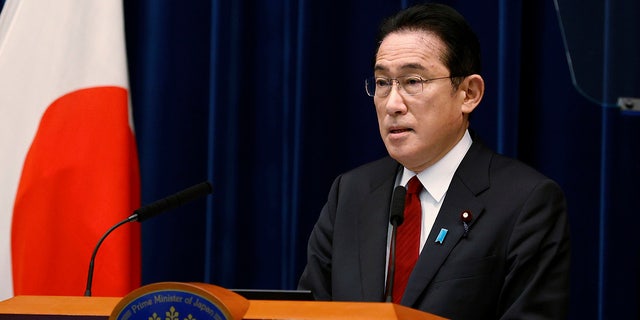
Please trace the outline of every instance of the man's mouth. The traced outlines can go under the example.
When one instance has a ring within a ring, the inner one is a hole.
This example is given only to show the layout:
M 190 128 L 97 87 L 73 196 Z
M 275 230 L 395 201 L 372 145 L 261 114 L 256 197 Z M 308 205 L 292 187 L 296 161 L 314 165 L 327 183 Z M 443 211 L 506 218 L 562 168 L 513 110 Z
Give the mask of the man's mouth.
M 410 131 L 413 129 L 409 128 L 392 128 L 388 131 L 392 134 L 396 134 Z

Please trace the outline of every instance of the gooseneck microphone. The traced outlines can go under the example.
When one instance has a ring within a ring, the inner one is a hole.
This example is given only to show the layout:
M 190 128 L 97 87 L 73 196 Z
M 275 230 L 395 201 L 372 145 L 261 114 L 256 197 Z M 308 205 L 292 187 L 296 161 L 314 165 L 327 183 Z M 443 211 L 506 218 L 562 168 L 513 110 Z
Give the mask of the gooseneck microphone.
M 394 281 L 396 258 L 396 246 L 397 228 L 404 222 L 404 210 L 405 204 L 406 188 L 402 186 L 396 186 L 393 192 L 390 207 L 390 218 L 389 220 L 392 226 L 392 231 L 390 244 L 389 263 L 385 292 L 385 302 L 392 302 L 393 281 Z
M 132 215 L 113 226 L 101 237 L 93 251 L 89 264 L 88 277 L 84 296 L 91 296 L 92 279 L 94 270 L 94 264 L 98 249 L 107 236 L 118 227 L 126 223 L 133 221 L 141 222 L 153 217 L 163 212 L 180 206 L 198 198 L 209 194 L 213 191 L 211 183 L 207 182 L 202 182 L 202 183 L 192 186 L 177 193 L 142 207 L 134 211 Z

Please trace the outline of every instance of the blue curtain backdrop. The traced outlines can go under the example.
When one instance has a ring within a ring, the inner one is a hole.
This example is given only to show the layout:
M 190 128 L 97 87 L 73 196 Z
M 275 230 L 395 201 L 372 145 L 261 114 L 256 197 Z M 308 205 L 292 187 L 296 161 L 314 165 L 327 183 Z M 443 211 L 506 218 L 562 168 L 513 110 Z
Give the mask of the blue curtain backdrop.
M 293 289 L 304 265 L 307 237 L 326 198 L 330 183 L 339 173 L 386 154 L 379 136 L 373 104 L 364 92 L 363 79 L 370 74 L 376 30 L 381 18 L 418 1 L 361 0 L 337 1 L 278 0 L 192 1 L 141 0 L 125 2 L 132 96 L 141 167 L 143 203 L 148 203 L 207 179 L 215 185 L 213 195 L 143 223 L 143 281 L 203 281 L 231 288 Z M 640 175 L 640 118 L 582 96 L 573 85 L 559 21 L 552 1 L 494 0 L 486 1 L 462 0 L 446 1 L 467 17 L 481 39 L 487 94 L 472 118 L 472 126 L 488 145 L 502 153 L 521 159 L 558 181 L 567 193 L 573 242 L 571 319 L 637 318 L 640 248 L 635 225 Z M 609 63 L 624 70 L 623 61 L 592 60 L 594 67 Z
M 141 166 L 143 203 L 148 203 L 205 180 L 213 182 L 214 194 L 143 223 L 143 284 L 164 281 L 202 281 L 230 288 L 294 289 L 304 264 L 307 237 L 325 200 L 331 181 L 341 172 L 384 155 L 371 99 L 364 94 L 363 79 L 370 74 L 376 28 L 382 18 L 417 1 L 362 0 L 334 1 L 276 0 L 193 1 L 141 0 L 124 2 L 133 109 Z M 561 183 L 568 198 L 573 247 L 571 319 L 638 319 L 640 243 L 636 226 L 640 175 L 640 116 L 585 97 L 573 86 L 559 21 L 552 1 L 494 0 L 445 0 L 467 17 L 481 39 L 487 94 L 472 118 L 472 126 L 488 145 L 502 153 L 521 159 Z M 637 73 L 625 61 L 608 54 L 588 64 L 612 71 L 592 80 L 609 100 L 611 78 L 632 79 Z M 611 11 L 612 1 L 604 1 L 594 10 L 604 9 L 604 24 L 634 20 L 639 10 Z M 599 40 L 619 37 L 619 34 L 583 34 L 603 43 L 606 53 L 627 48 Z M 638 92 L 638 80 L 629 84 Z

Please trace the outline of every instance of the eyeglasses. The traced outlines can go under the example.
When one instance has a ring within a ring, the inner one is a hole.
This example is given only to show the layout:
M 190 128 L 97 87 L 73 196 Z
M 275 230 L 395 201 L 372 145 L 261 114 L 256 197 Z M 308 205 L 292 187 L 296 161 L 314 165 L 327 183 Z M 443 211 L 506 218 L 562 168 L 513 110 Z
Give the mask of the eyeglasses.
M 378 97 L 385 97 L 389 95 L 391 91 L 394 82 L 397 82 L 399 89 L 402 88 L 407 95 L 417 95 L 423 91 L 424 84 L 435 80 L 446 79 L 451 79 L 451 76 L 433 78 L 429 79 L 424 79 L 419 76 L 403 76 L 395 78 L 375 77 L 370 77 L 365 80 L 365 87 L 367 94 L 371 97 L 377 96 Z

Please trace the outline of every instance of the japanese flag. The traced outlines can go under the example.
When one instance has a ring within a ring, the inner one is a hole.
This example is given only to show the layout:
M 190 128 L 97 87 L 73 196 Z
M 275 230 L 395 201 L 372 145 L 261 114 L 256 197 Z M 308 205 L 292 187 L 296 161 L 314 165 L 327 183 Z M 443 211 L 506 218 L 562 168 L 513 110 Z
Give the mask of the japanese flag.
M 90 256 L 99 239 L 109 228 L 127 217 L 139 206 L 140 190 L 138 162 L 129 99 L 122 1 L 118 0 L 7 0 L 0 15 L 0 297 L 0 300 L 16 295 L 84 295 Z M 94 296 L 123 296 L 140 285 L 140 232 L 138 224 L 129 223 L 113 232 L 102 245 L 97 255 L 92 291 Z

